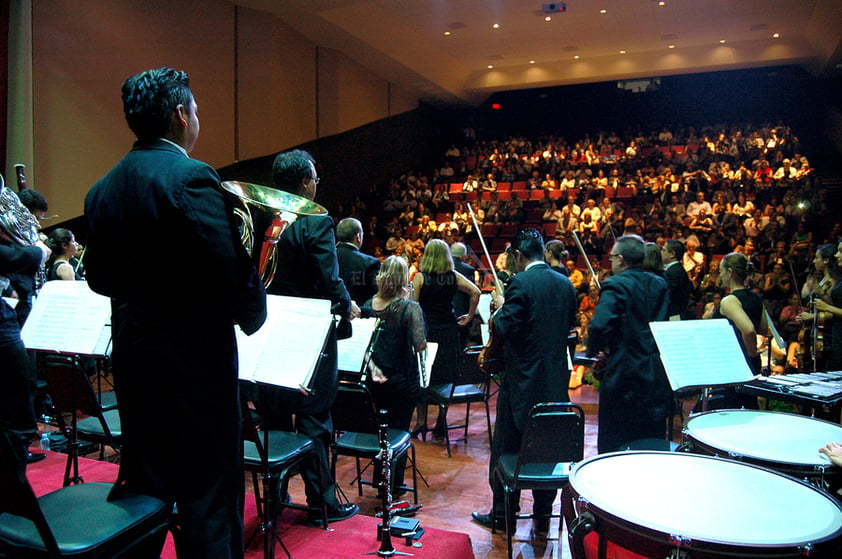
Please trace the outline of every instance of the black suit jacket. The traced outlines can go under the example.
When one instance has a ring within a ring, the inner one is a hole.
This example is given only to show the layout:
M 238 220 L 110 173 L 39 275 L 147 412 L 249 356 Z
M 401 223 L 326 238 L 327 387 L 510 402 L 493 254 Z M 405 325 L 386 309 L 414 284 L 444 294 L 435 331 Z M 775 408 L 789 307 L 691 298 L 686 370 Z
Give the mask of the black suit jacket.
M 470 295 L 458 290 L 457 291 L 453 299 L 453 306 L 457 317 L 465 314 L 469 311 L 470 303 Z M 454 259 L 454 270 L 467 278 L 469 282 L 474 283 L 474 276 L 475 268 L 459 259 Z
M 693 286 L 686 272 L 680 262 L 675 262 L 665 268 L 664 273 L 664 278 L 668 285 L 669 301 L 668 316 L 681 315 L 682 319 L 693 318 L 688 313 L 687 309 L 692 291 L 693 291 Z
M 124 441 L 120 475 L 136 488 L 167 499 L 205 495 L 208 484 L 219 477 L 221 470 L 236 472 L 242 456 L 237 376 L 238 362 L 234 328 L 235 320 L 249 334 L 259 328 L 265 319 L 265 291 L 238 235 L 229 203 L 219 187 L 219 177 L 211 166 L 190 158 L 172 143 L 159 140 L 149 143 L 138 142 L 118 164 L 92 187 L 85 200 L 88 234 L 85 261 L 90 288 L 112 299 L 113 367 Z M 187 433 L 213 433 L 201 450 L 201 465 L 197 465 L 195 454 L 184 449 Z
M 339 274 L 332 217 L 327 216 L 301 216 L 287 228 L 278 243 L 278 268 L 274 279 L 267 291 L 272 294 L 330 300 L 332 313 L 343 318 L 350 317 L 351 298 Z M 314 376 L 311 395 L 305 396 L 299 392 L 281 389 L 273 390 L 272 406 L 281 408 L 288 413 L 314 414 L 329 410 L 334 400 L 337 388 L 337 343 L 335 330 L 331 328 L 331 333 L 326 343 L 324 354 L 319 362 Z
M 577 306 L 575 290 L 569 279 L 553 270 L 546 263 L 540 263 L 513 276 L 505 290 L 505 303 L 493 318 L 493 336 L 503 337 L 505 368 L 504 375 L 505 393 L 509 394 L 512 412 L 516 427 L 522 432 L 530 410 L 537 403 L 549 401 L 568 401 L 569 370 L 567 364 L 567 339 L 569 331 L 575 325 Z
M 376 277 L 380 270 L 381 265 L 379 259 L 361 252 L 353 243 L 339 242 L 336 248 L 339 270 L 339 276 L 343 281 L 352 300 L 360 306 L 377 293 Z

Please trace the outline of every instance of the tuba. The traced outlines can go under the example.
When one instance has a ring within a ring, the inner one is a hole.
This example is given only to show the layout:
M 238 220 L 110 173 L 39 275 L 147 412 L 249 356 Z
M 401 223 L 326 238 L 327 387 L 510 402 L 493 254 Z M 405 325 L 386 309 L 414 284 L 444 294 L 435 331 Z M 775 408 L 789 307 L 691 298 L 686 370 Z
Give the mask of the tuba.
M 21 202 L 17 193 L 5 185 L 2 174 L 0 174 L 0 237 L 11 243 L 23 246 L 33 246 L 40 240 L 40 228 L 39 221 Z M 34 286 L 37 291 L 46 282 L 46 272 L 43 264 L 35 274 Z M 16 168 L 20 187 L 27 188 L 22 164 L 17 164 Z
M 301 215 L 324 215 L 328 213 L 324 207 L 306 198 L 273 188 L 239 181 L 222 181 L 221 186 L 232 198 L 234 205 L 233 213 L 237 220 L 242 242 L 266 287 L 272 283 L 277 267 L 277 244 L 284 231 Z

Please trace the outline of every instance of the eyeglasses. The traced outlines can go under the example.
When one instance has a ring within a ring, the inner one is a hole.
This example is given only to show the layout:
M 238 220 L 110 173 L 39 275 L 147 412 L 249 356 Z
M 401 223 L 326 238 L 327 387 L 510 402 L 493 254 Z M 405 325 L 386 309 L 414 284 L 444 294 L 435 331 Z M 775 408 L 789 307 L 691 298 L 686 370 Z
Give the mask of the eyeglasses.
M 618 254 L 609 254 L 608 258 L 611 260 L 617 259 L 622 256 Z

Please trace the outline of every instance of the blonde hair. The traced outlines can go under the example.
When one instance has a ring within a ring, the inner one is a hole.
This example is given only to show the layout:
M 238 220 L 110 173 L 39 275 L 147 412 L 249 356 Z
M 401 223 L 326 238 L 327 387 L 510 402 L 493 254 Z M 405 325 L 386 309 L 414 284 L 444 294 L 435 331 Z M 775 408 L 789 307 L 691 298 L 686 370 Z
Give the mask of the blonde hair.
M 454 265 L 450 249 L 446 242 L 440 239 L 431 239 L 427 244 L 420 262 L 419 270 L 423 273 L 444 273 L 454 270 Z
M 378 289 L 378 293 L 382 299 L 390 299 L 394 297 L 401 297 L 406 295 L 408 282 L 408 267 L 406 262 L 402 257 L 396 256 L 388 256 L 384 261 L 376 278 L 376 282 Z

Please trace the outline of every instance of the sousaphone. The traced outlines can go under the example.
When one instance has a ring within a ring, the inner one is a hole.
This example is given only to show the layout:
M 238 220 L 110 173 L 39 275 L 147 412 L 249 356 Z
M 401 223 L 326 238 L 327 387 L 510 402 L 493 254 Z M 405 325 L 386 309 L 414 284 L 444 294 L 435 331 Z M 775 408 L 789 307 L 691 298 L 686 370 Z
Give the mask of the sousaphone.
M 269 286 L 274 278 L 277 266 L 277 244 L 282 234 L 299 216 L 324 215 L 328 213 L 324 207 L 306 198 L 273 188 L 239 181 L 225 181 L 220 184 L 224 190 L 231 195 L 234 201 L 234 214 L 237 219 L 242 242 L 250 256 L 265 286 Z

